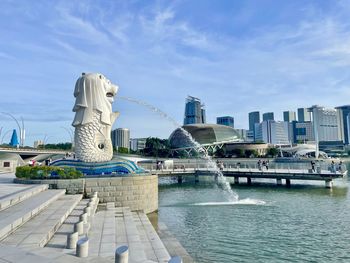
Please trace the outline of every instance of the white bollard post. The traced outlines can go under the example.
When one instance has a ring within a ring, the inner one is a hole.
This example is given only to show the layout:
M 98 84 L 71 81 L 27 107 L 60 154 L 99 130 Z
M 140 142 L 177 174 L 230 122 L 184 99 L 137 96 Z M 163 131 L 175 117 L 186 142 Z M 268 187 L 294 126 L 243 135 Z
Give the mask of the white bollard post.
M 78 232 L 73 232 L 75 233 L 68 234 L 67 237 L 67 248 L 70 249 L 75 249 L 76 247 L 76 246 L 78 239 Z
M 82 213 L 84 214 L 81 214 L 79 218 L 80 218 L 80 221 L 84 222 L 82 223 L 87 223 L 88 214 L 86 213 Z
M 87 237 L 80 239 L 77 243 L 76 251 L 76 255 L 77 257 L 81 257 L 83 258 L 88 257 L 88 251 L 89 239 Z
M 115 263 L 128 263 L 128 246 L 121 246 L 117 248 L 115 252 Z
M 182 257 L 176 256 L 174 257 L 173 257 L 167 262 L 170 263 L 183 263 L 182 259 L 180 258 Z
M 74 232 L 78 232 L 79 235 L 82 235 L 83 233 L 83 224 L 85 223 L 81 222 L 79 222 L 75 224 L 74 227 Z
M 89 207 L 85 207 L 84 209 L 84 213 L 87 213 L 88 216 L 92 215 L 91 214 L 91 208 Z

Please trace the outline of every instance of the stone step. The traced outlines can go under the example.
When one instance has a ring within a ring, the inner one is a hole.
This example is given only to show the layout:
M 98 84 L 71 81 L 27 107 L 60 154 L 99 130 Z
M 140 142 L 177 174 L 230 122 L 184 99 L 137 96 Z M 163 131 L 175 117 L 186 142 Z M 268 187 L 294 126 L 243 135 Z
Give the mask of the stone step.
M 84 209 L 87 205 L 89 201 L 89 199 L 82 199 L 73 210 L 66 219 L 60 227 L 56 232 L 52 238 L 46 245 L 45 247 L 54 250 L 58 252 L 63 252 L 67 254 L 74 254 L 76 250 L 70 250 L 66 249 L 67 237 L 67 235 L 74 232 L 74 224 L 80 221 L 80 215 L 84 214 Z M 84 229 L 86 228 L 86 224 L 84 224 Z
M 133 218 L 140 236 L 143 244 L 144 250 L 148 259 L 158 262 L 166 263 L 170 260 L 170 256 L 167 250 L 162 241 L 153 227 L 147 216 L 141 212 L 132 212 Z
M 30 198 L 25 200 L 2 211 L 0 211 L 0 240 L 4 239 L 7 236 L 36 215 L 50 204 L 65 194 L 65 190 L 46 190 L 35 195 Z
M 16 185 L 12 184 L 10 185 L 1 185 L 0 194 L 0 211 L 1 211 L 7 208 L 27 199 L 36 194 L 46 190 L 48 189 L 48 185 L 36 185 L 32 186 L 22 185 Z
M 10 235 L 1 241 L 1 243 L 6 245 L 17 246 L 25 248 L 29 248 L 44 247 L 64 221 L 81 199 L 83 195 L 63 195 L 48 206 L 40 213 Z
M 116 221 L 117 239 L 116 248 L 123 245 L 127 245 L 129 248 L 129 258 L 131 262 L 144 262 L 149 261 L 146 255 L 142 241 L 138 230 L 133 217 L 132 213 L 128 207 L 123 207 L 119 208 L 116 208 Z
M 0 244 L 0 262 L 13 263 L 67 263 L 65 262 L 74 263 L 88 262 L 99 263 L 105 263 L 104 259 L 96 258 L 80 258 L 56 252 L 42 248 L 36 248 L 29 251 L 22 248 L 14 247 Z
M 116 236 L 115 213 L 115 207 L 113 202 L 109 202 L 106 206 L 106 210 L 101 211 L 97 212 L 93 220 L 89 236 L 89 256 L 93 256 L 105 258 L 110 258 L 114 257 L 116 246 Z

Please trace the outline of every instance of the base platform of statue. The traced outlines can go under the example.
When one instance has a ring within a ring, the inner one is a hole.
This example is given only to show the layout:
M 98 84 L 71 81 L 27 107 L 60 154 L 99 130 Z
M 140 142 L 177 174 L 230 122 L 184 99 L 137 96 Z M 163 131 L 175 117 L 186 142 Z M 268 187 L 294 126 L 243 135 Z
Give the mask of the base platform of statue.
M 138 166 L 132 161 L 115 157 L 111 161 L 101 162 L 84 162 L 79 160 L 73 159 L 61 159 L 53 161 L 49 166 L 66 167 L 71 167 L 76 169 L 80 171 L 87 177 L 106 177 L 128 175 L 137 174 L 141 174 L 146 172 L 145 170 Z

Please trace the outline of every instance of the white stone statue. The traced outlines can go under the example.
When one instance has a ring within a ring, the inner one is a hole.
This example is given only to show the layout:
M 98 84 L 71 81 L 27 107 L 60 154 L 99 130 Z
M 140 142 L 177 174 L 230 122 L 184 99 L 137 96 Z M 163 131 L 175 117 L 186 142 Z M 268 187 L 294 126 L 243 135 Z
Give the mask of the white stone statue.
M 112 104 L 115 96 L 118 90 L 117 86 L 112 84 L 104 75 L 97 73 L 83 73 L 81 77 L 77 80 L 75 87 L 74 95 L 76 99 L 73 110 L 75 113 L 75 117 L 72 124 L 75 128 L 75 148 L 76 158 L 85 162 L 102 162 L 111 160 L 113 156 L 113 148 L 111 138 L 111 129 L 115 119 L 119 116 L 119 112 L 112 112 Z

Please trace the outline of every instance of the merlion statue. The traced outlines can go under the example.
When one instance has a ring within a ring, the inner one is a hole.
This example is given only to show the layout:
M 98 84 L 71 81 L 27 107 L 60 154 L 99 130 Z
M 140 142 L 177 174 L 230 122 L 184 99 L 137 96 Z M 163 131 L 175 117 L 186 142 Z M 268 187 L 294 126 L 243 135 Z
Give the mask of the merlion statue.
M 74 95 L 76 99 L 73 111 L 75 114 L 74 120 L 72 124 L 75 128 L 75 134 L 74 138 L 75 142 L 75 148 L 76 158 L 84 162 L 101 162 L 110 161 L 113 156 L 113 148 L 111 138 L 111 129 L 115 119 L 119 116 L 119 112 L 112 112 L 112 104 L 115 96 L 118 90 L 117 86 L 112 84 L 104 75 L 97 73 L 84 73 L 77 81 L 75 86 Z

